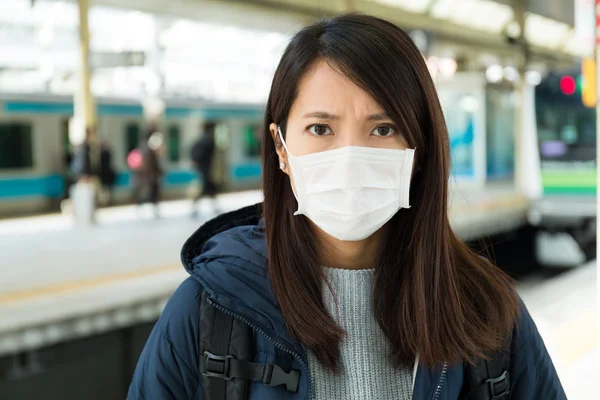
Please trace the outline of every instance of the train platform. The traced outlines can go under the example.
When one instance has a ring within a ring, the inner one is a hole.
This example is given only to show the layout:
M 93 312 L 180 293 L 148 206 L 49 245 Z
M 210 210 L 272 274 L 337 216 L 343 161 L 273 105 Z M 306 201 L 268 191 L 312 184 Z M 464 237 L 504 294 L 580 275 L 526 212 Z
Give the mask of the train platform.
M 160 204 L 160 219 L 154 219 L 151 207 L 139 209 L 129 206 L 100 210 L 97 214 L 97 225 L 88 227 L 74 226 L 70 218 L 64 214 L 0 221 L 0 356 L 31 350 L 136 324 L 155 320 L 173 291 L 187 275 L 180 263 L 179 254 L 182 244 L 201 223 L 214 215 L 210 202 L 200 204 L 198 219 L 191 218 L 191 205 L 189 201 L 173 201 Z M 543 283 L 521 282 L 520 290 L 549 345 L 564 378 L 572 385 L 574 393 L 583 387 L 580 374 L 591 377 L 587 371 L 594 366 L 593 353 L 596 348 L 597 322 L 595 262 Z M 499 185 L 481 190 L 453 190 L 450 199 L 451 221 L 459 236 L 468 239 L 512 229 L 526 222 L 528 206 L 526 200 L 506 186 Z M 261 193 L 257 191 L 221 195 L 218 200 L 219 210 L 223 212 L 261 201 Z
M 520 281 L 517 286 L 519 293 L 529 310 L 552 358 L 569 400 L 588 400 L 596 397 L 597 388 L 596 381 L 600 368 L 598 357 L 600 347 L 598 346 L 599 330 L 597 264 L 595 260 L 577 268 L 550 278 L 535 275 Z

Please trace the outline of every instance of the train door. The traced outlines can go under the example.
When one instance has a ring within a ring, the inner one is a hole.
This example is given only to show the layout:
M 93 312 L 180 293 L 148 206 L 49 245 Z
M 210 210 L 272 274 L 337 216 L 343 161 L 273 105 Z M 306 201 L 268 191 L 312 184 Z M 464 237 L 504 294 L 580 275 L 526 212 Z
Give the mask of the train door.
M 0 173 L 8 173 L 16 175 L 23 170 L 29 170 L 34 169 L 32 123 L 20 122 L 2 122 L 0 125 Z
M 125 126 L 124 134 L 125 134 L 124 140 L 125 144 L 125 160 L 130 152 L 135 149 L 139 147 L 141 138 L 140 131 L 140 126 L 138 122 L 128 122 Z
M 249 159 L 256 159 L 260 158 L 260 139 L 260 124 L 249 124 L 244 127 L 245 157 Z
M 486 89 L 486 173 L 488 181 L 512 181 L 514 177 L 514 110 L 513 99 L 514 93 L 510 87 L 488 85 Z
M 230 125 L 225 122 L 217 122 L 215 130 L 215 150 L 212 168 L 212 177 L 222 191 L 228 184 L 228 154 L 230 139 L 231 129 Z
M 180 163 L 181 157 L 181 134 L 180 125 L 172 123 L 168 126 L 167 131 L 166 146 L 168 164 L 172 165 L 176 165 Z

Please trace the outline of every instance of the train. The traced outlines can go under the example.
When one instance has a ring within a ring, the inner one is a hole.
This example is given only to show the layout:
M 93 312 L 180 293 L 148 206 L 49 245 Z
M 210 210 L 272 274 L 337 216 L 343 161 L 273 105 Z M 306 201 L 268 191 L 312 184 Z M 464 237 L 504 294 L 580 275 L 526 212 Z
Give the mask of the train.
M 569 258 L 574 265 L 596 257 L 596 194 L 597 190 L 596 129 L 596 109 L 591 105 L 584 106 L 582 84 L 585 80 L 579 67 L 560 73 L 549 73 L 536 88 L 535 102 L 543 196 L 531 205 L 530 220 L 545 229 L 539 236 L 537 254 L 544 265 L 555 265 L 563 266 Z
M 73 150 L 69 140 L 69 122 L 74 113 L 73 97 L 44 94 L 2 94 L 0 96 L 0 218 L 55 211 L 59 209 L 61 200 L 68 196 L 67 187 L 69 166 L 68 159 Z M 260 134 L 264 113 L 264 104 L 237 104 L 213 102 L 194 99 L 165 99 L 160 125 L 165 139 L 163 162 L 165 173 L 163 181 L 163 198 L 168 199 L 192 197 L 194 191 L 199 190 L 198 177 L 190 162 L 190 148 L 200 136 L 205 122 L 216 122 L 216 152 L 214 162 L 214 177 L 223 191 L 231 191 L 258 188 L 260 180 Z M 96 105 L 98 119 L 97 130 L 98 139 L 108 144 L 112 154 L 112 163 L 117 175 L 114 190 L 115 203 L 125 203 L 131 199 L 131 172 L 127 165 L 127 154 L 139 145 L 147 122 L 144 113 L 144 108 L 140 101 L 109 98 L 97 98 Z

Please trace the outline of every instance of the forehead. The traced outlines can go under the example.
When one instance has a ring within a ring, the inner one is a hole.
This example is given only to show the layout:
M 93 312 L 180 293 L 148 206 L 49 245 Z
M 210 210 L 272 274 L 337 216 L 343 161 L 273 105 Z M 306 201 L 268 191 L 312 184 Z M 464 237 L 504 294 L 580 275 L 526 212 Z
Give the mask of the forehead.
M 383 111 L 382 107 L 366 92 L 351 80 L 333 68 L 326 61 L 320 61 L 307 71 L 301 80 L 298 89 L 298 95 L 290 111 L 292 117 L 299 112 L 314 111 L 324 111 L 337 114 L 343 114 L 349 111 L 356 113 L 367 113 L 371 114 Z

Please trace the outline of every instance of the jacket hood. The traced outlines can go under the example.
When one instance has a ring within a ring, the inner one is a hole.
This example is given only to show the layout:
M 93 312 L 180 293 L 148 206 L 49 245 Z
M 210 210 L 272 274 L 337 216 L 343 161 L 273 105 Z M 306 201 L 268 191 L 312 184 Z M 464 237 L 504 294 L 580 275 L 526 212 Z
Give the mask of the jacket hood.
M 184 244 L 181 254 L 183 264 L 188 273 L 200 283 L 208 293 L 210 300 L 248 320 L 251 324 L 302 354 L 302 349 L 299 343 L 291 338 L 277 304 L 267 272 L 267 252 L 262 213 L 262 202 L 235 211 L 223 214 L 203 224 Z

